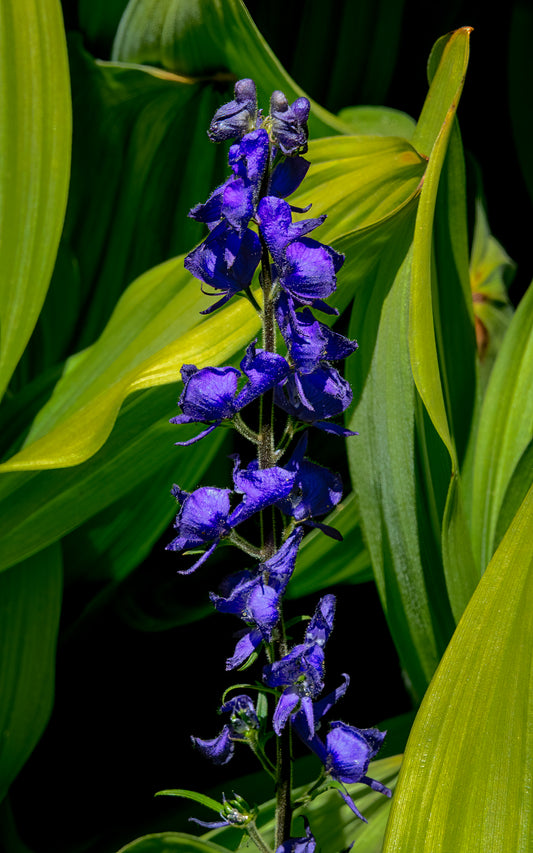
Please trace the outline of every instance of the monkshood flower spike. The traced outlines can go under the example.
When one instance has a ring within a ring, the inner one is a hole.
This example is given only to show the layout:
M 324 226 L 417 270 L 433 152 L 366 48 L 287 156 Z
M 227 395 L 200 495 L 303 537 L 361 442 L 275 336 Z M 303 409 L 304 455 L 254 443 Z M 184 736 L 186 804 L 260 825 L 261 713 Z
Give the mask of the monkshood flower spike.
M 326 647 L 334 624 L 336 597 L 328 592 L 321 597 L 312 615 L 285 622 L 283 601 L 297 566 L 299 550 L 309 527 L 341 540 L 340 532 L 322 519 L 339 505 L 343 494 L 342 477 L 307 456 L 309 429 L 352 440 L 356 434 L 340 422 L 354 395 L 338 364 L 356 351 L 357 344 L 315 317 L 316 310 L 334 317 L 339 312 L 327 301 L 335 294 L 345 257 L 315 237 L 327 216 L 307 216 L 311 206 L 297 208 L 289 199 L 307 175 L 309 101 L 301 96 L 291 104 L 281 91 L 273 92 L 267 116 L 258 108 L 255 83 L 249 78 L 236 82 L 233 99 L 217 110 L 207 133 L 213 142 L 229 142 L 228 177 L 203 201 L 191 208 L 190 217 L 205 225 L 206 238 L 185 257 L 185 266 L 216 299 L 203 313 L 209 314 L 240 294 L 247 298 L 262 320 L 262 339 L 250 342 L 238 366 L 183 364 L 179 412 L 170 421 L 177 426 L 199 425 L 194 437 L 175 441 L 183 447 L 207 438 L 218 428 L 233 426 L 240 434 L 239 453 L 233 453 L 233 482 L 231 487 L 195 485 L 189 492 L 176 484 L 171 491 L 179 506 L 168 551 L 194 554 L 192 565 L 179 571 L 186 575 L 202 566 L 222 542 L 242 549 L 250 562 L 221 580 L 210 598 L 216 612 L 241 620 L 235 647 L 226 660 L 226 670 L 249 670 L 259 659 L 261 678 L 229 687 L 220 708 L 226 722 L 214 739 L 192 738 L 195 749 L 218 766 L 230 762 L 239 743 L 249 747 L 273 781 L 276 800 L 275 847 L 266 844 L 255 824 L 255 813 L 238 794 L 214 806 L 220 820 L 199 823 L 207 828 L 240 827 L 262 853 L 315 853 L 317 843 L 305 814 L 303 835 L 292 829 L 292 734 L 318 756 L 324 768 L 297 806 L 302 809 L 307 801 L 334 785 L 352 812 L 364 820 L 344 785 L 358 782 L 390 797 L 390 790 L 368 775 L 370 761 L 377 755 L 386 734 L 376 729 L 358 729 L 336 719 L 324 735 L 326 716 L 347 691 L 349 675 L 335 689 L 327 691 Z M 296 644 L 287 631 L 299 620 L 305 625 Z M 187 792 L 187 796 L 214 807 L 204 795 Z M 245 458 L 246 446 L 251 447 L 251 458 Z

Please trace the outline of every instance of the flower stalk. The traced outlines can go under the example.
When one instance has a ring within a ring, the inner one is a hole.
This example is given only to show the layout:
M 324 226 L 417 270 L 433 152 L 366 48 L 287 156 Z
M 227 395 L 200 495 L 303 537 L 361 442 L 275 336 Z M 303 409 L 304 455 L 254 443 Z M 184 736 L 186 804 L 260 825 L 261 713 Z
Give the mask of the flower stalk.
M 189 215 L 208 226 L 208 237 L 185 258 L 185 267 L 219 298 L 202 313 L 211 313 L 240 292 L 249 299 L 262 318 L 262 350 L 251 341 L 239 366 L 197 369 L 194 365 L 182 365 L 184 388 L 178 402 L 182 412 L 170 421 L 176 424 L 200 423 L 205 427 L 198 435 L 177 445 L 190 445 L 222 425 L 231 425 L 254 446 L 254 459 L 245 466 L 234 453 L 233 490 L 202 486 L 190 494 L 174 486 L 172 492 L 180 507 L 175 523 L 177 534 L 166 549 L 195 555 L 195 561 L 183 574 L 198 570 L 224 538 L 258 563 L 223 580 L 218 593 L 209 593 L 216 611 L 236 615 L 245 625 L 226 664 L 227 671 L 249 667 L 264 653 L 262 680 L 255 703 L 247 693 L 234 695 L 219 708 L 228 718 L 218 736 L 208 740 L 192 737 L 195 748 L 218 765 L 228 763 L 238 743 L 247 744 L 275 783 L 276 812 L 275 853 L 314 853 L 316 842 L 305 818 L 305 837 L 292 837 L 292 762 L 293 732 L 323 761 L 324 788 L 334 784 L 350 809 L 364 820 L 342 783 L 359 781 L 389 796 L 388 789 L 366 775 L 369 763 L 380 748 L 384 734 L 375 729 L 360 730 L 334 720 L 324 741 L 317 733 L 322 719 L 345 694 L 350 678 L 323 698 L 326 681 L 325 647 L 334 625 L 335 597 L 328 593 L 319 600 L 313 615 L 295 621 L 305 623 L 303 641 L 293 646 L 283 620 L 283 600 L 306 528 L 317 528 L 339 540 L 340 533 L 319 521 L 343 498 L 341 477 L 307 458 L 307 431 L 310 427 L 341 438 L 356 435 L 335 420 L 350 405 L 353 391 L 332 363 L 353 354 L 358 345 L 318 320 L 313 312 L 337 313 L 325 302 L 336 290 L 336 277 L 345 257 L 309 236 L 326 218 L 294 219 L 305 212 L 286 201 L 306 176 L 308 100 L 300 97 L 291 106 L 281 91 L 273 93 L 267 118 L 258 110 L 253 80 L 240 80 L 235 87 L 235 99 L 217 110 L 208 132 L 211 141 L 235 140 L 229 150 L 230 177 L 203 203 L 195 206 Z M 254 812 L 239 810 L 245 801 L 239 797 L 229 802 L 221 821 L 201 826 L 239 826 L 262 853 L 270 850 L 256 827 Z M 236 530 L 254 515 L 259 519 L 260 545 L 253 545 Z M 259 402 L 259 432 L 252 431 L 241 413 L 253 402 Z M 262 292 L 261 310 L 251 292 L 251 284 L 258 266 Z M 276 416 L 286 420 L 279 428 L 280 440 L 276 442 Z M 278 329 L 286 352 L 277 353 Z M 295 438 L 297 442 L 288 459 L 280 464 Z M 275 756 L 270 754 L 272 732 L 275 737 Z M 309 792 L 322 792 L 315 782 Z

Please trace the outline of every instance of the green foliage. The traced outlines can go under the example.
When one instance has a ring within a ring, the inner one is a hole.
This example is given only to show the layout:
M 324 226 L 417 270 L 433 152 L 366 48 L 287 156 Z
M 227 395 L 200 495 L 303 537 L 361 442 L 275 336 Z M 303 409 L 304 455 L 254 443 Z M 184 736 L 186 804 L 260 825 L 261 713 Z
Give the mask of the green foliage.
M 355 80 L 381 103 L 393 75 L 399 37 L 389 21 L 402 19 L 404 3 L 343 3 L 343 22 L 327 88 L 329 101 L 344 106 L 337 117 L 313 101 L 308 176 L 293 202 L 328 215 L 319 237 L 347 255 L 333 302 L 361 348 L 347 368 L 355 393 L 347 424 L 361 434 L 346 445 L 352 489 L 327 521 L 343 532 L 342 544 L 312 532 L 301 549 L 289 597 L 300 597 L 336 585 L 374 580 L 417 713 L 392 803 L 365 788 L 352 791 L 370 824 L 357 823 L 333 789 L 312 802 L 309 818 L 325 853 L 335 853 L 355 840 L 358 852 L 527 851 L 530 822 L 531 728 L 533 397 L 533 288 L 529 288 L 514 314 L 507 294 L 513 263 L 490 231 L 480 186 L 467 169 L 456 115 L 469 62 L 470 26 L 438 39 L 428 61 L 429 92 L 417 120 L 388 106 L 355 106 L 341 98 Z M 62 593 L 84 581 L 82 611 L 93 609 L 137 569 L 172 520 L 175 509 L 167 491 L 174 480 L 189 489 L 217 471 L 227 433 L 221 430 L 182 453 L 173 448 L 178 429 L 169 425 L 178 395 L 180 366 L 236 363 L 260 326 L 248 301 L 235 299 L 213 316 L 199 315 L 211 303 L 183 266 L 183 257 L 203 235 L 186 212 L 224 178 L 224 152 L 208 142 L 204 129 L 239 77 L 254 76 L 262 102 L 278 87 L 292 100 L 321 80 L 304 40 L 335 26 L 312 8 L 296 44 L 291 78 L 240 0 L 137 0 L 78 4 L 79 30 L 66 38 L 58 0 L 6 0 L 0 15 L 0 389 L 0 571 L 0 796 L 4 797 L 44 731 L 53 703 L 55 657 Z M 520 3 L 511 17 L 511 114 L 525 181 L 531 191 L 531 164 L 527 146 L 533 113 L 522 93 L 532 19 Z M 235 850 L 240 838 L 229 828 L 201 839 L 182 832 L 152 833 L 122 847 L 124 853 Z M 391 756 L 373 763 L 372 775 L 394 787 L 402 758 Z M 22 851 L 6 804 L 0 836 L 8 853 Z M 258 823 L 271 835 L 273 806 L 262 789 Z M 203 607 L 183 606 L 169 625 L 204 618 Z M 355 58 L 347 27 L 356 24 L 360 51 Z M 114 840 L 105 840 L 95 853 L 115 853 Z M 180 440 L 195 432 L 180 426 Z

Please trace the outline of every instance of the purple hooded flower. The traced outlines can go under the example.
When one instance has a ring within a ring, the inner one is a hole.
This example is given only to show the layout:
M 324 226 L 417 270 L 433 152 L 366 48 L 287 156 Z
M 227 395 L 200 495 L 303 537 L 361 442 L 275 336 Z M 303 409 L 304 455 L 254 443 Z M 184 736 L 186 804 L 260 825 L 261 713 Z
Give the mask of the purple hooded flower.
M 344 681 L 341 685 L 321 699 L 313 703 L 313 711 L 314 729 L 309 730 L 308 720 L 304 712 L 300 710 L 291 717 L 291 725 L 301 739 L 306 742 L 313 738 L 322 719 L 331 709 L 345 694 L 348 688 L 350 681 L 349 674 L 343 673 Z
M 322 529 L 326 534 L 338 539 L 342 539 L 341 535 L 331 527 L 315 521 L 315 517 L 327 514 L 339 503 L 342 498 L 343 490 L 341 476 L 305 458 L 305 454 L 307 447 L 307 433 L 304 433 L 286 466 L 287 471 L 295 471 L 296 477 L 293 489 L 287 497 L 277 505 L 281 511 L 297 520 Z
M 212 306 L 200 313 L 207 314 L 222 306 L 234 295 L 250 286 L 256 269 L 261 257 L 261 247 L 259 239 L 253 231 L 246 229 L 242 235 L 223 218 L 213 229 L 205 240 L 184 258 L 184 266 L 194 276 L 210 286 L 216 291 L 226 294 Z
M 306 152 L 308 135 L 307 123 L 310 111 L 310 103 L 307 98 L 301 97 L 295 100 L 293 104 L 289 106 L 286 96 L 281 91 L 277 90 L 272 93 L 270 104 L 271 131 L 274 144 L 286 155 L 302 154 Z
M 226 669 L 232 669 L 241 665 L 257 648 L 263 640 L 270 642 L 273 630 L 280 618 L 280 603 L 295 566 L 298 548 L 303 536 L 303 528 L 295 528 L 280 548 L 274 555 L 259 566 L 257 572 L 247 571 L 240 572 L 226 579 L 221 586 L 221 595 L 210 593 L 210 598 L 216 609 L 222 612 L 231 613 L 243 619 L 250 627 L 239 639 L 234 654 L 226 663 Z
M 265 130 L 259 129 L 245 135 L 240 141 L 231 146 L 229 153 L 229 163 L 234 174 L 211 194 L 205 203 L 197 205 L 190 210 L 189 216 L 198 221 L 206 223 L 211 231 L 224 219 L 242 236 L 254 213 L 269 157 L 269 140 Z
M 291 492 L 295 479 L 295 473 L 277 466 L 261 469 L 257 460 L 252 461 L 245 469 L 241 469 L 239 456 L 235 453 L 234 457 L 235 463 L 233 475 L 235 491 L 243 496 L 240 503 L 228 518 L 229 526 L 234 527 L 246 520 L 252 515 L 284 499 Z
M 203 564 L 213 552 L 223 536 L 227 535 L 230 531 L 229 517 L 230 513 L 230 490 L 211 487 L 202 487 L 191 493 L 184 492 L 177 486 L 173 486 L 172 494 L 182 506 L 175 520 L 174 526 L 178 531 L 178 536 L 166 546 L 166 550 L 177 551 L 185 551 L 208 545 L 210 546 L 189 569 L 180 571 L 181 574 L 189 574 Z
M 181 446 L 187 446 L 199 440 L 210 433 L 226 419 L 230 419 L 245 406 L 286 378 L 290 370 L 288 364 L 282 356 L 262 350 L 256 350 L 255 341 L 250 343 L 240 364 L 242 372 L 230 366 L 219 368 L 209 367 L 198 370 L 194 365 L 183 365 L 181 372 L 184 387 L 178 403 L 182 410 L 182 414 L 170 419 L 170 423 L 179 425 L 199 422 L 209 424 L 208 428 L 196 436 L 184 442 L 175 442 Z M 238 394 L 237 387 L 241 375 L 247 376 L 247 382 Z
M 289 839 L 281 844 L 276 850 L 275 853 L 315 853 L 316 846 L 316 842 L 311 832 L 309 823 L 305 815 L 303 818 L 305 825 L 305 836 L 296 838 Z
M 222 730 L 216 738 L 206 740 L 191 736 L 192 742 L 202 753 L 205 757 L 220 765 L 225 764 L 233 757 L 235 741 L 245 742 L 254 739 L 259 728 L 259 723 L 253 702 L 250 697 L 245 694 L 240 694 L 227 701 L 220 709 L 220 713 L 230 713 L 230 722 L 224 726 Z
M 338 424 L 330 422 L 330 419 L 344 412 L 352 402 L 353 393 L 349 382 L 342 377 L 337 370 L 324 361 L 310 373 L 292 372 L 284 383 L 276 386 L 275 401 L 278 406 L 296 419 L 314 426 L 326 432 L 341 436 L 349 436 L 358 434 Z
M 377 755 L 383 743 L 386 733 L 374 728 L 366 729 L 359 729 L 340 721 L 333 721 L 330 726 L 325 745 L 316 734 L 308 743 L 322 761 L 327 772 L 332 778 L 341 783 L 360 783 L 368 785 L 371 789 L 391 797 L 391 791 L 380 782 L 371 778 L 366 775 L 370 761 Z M 363 821 L 367 822 L 356 806 L 349 794 L 342 786 L 339 792 L 352 811 Z
M 329 594 L 320 599 L 305 635 L 304 643 L 296 646 L 280 660 L 266 666 L 263 671 L 263 680 L 267 686 L 285 688 L 279 700 L 273 716 L 273 727 L 278 736 L 292 714 L 299 710 L 305 714 L 309 730 L 314 732 L 315 728 L 313 700 L 317 698 L 324 688 L 324 653 L 323 648 L 333 627 L 335 596 Z
M 316 319 L 309 308 L 305 306 L 302 311 L 296 311 L 293 300 L 283 291 L 279 296 L 276 308 L 276 316 L 279 328 L 287 346 L 290 359 L 299 374 L 310 374 L 324 361 L 342 360 L 354 352 L 358 347 L 357 343 L 334 331 Z
M 325 216 L 293 223 L 291 206 L 282 199 L 268 196 L 260 200 L 256 216 L 263 236 L 274 261 L 274 273 L 281 286 L 298 304 L 322 305 L 322 300 L 330 296 L 336 288 L 336 274 L 344 262 L 344 256 L 336 252 L 330 247 L 304 236 L 324 222 Z
M 222 105 L 216 112 L 211 122 L 208 134 L 209 139 L 213 142 L 218 142 L 240 137 L 254 129 L 257 121 L 257 100 L 255 82 L 251 79 L 243 79 L 236 82 L 234 89 L 234 100 Z

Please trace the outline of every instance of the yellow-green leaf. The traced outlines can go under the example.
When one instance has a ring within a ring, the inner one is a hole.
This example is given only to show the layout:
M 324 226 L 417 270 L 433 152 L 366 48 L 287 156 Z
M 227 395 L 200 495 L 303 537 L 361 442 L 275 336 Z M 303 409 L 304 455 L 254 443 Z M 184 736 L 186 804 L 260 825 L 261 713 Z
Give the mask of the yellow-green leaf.
M 387 830 L 384 853 L 483 853 L 527 853 L 531 848 L 533 745 L 531 725 L 533 714 L 532 666 L 533 642 L 533 487 L 531 487 L 468 605 L 424 699 L 410 735 Z
M 3 0 L 0 12 L 0 358 L 0 397 L 4 391 L 31 335 L 46 295 L 57 252 L 65 211 L 70 170 L 71 118 L 70 90 L 64 28 L 59 0 Z

